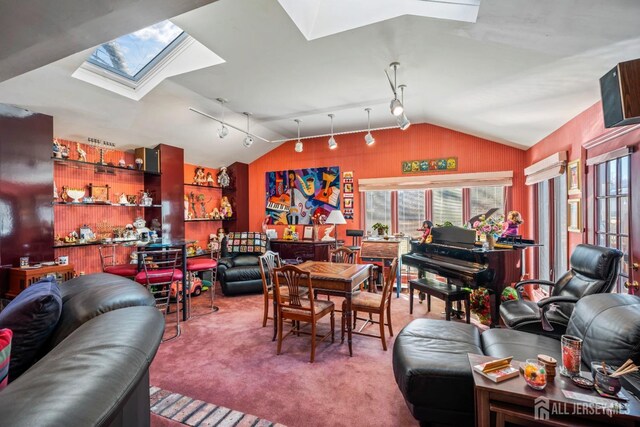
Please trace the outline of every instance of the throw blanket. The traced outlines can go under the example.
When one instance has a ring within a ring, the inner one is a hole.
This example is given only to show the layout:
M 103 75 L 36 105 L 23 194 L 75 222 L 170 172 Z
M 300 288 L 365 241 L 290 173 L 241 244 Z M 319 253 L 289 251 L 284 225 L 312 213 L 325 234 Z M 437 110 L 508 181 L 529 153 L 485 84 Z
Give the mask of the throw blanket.
M 228 253 L 262 253 L 266 252 L 267 242 L 267 238 L 266 234 L 258 232 L 232 232 L 227 235 L 228 247 Z

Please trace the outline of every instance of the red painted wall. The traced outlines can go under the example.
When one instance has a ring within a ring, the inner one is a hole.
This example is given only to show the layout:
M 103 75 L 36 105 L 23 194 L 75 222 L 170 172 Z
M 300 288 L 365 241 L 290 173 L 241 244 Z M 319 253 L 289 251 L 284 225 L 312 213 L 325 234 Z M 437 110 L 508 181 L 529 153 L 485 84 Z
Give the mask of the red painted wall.
M 326 138 L 304 140 L 304 152 L 299 154 L 294 151 L 294 141 L 289 141 L 250 164 L 249 169 L 249 192 L 250 196 L 249 217 L 249 229 L 259 230 L 265 214 L 265 173 L 269 171 L 328 166 L 339 166 L 341 172 L 354 171 L 354 220 L 348 220 L 348 225 L 339 227 L 340 238 L 344 238 L 344 233 L 347 228 L 360 228 L 361 204 L 358 195 L 358 179 L 367 178 L 402 176 L 401 161 L 408 160 L 454 156 L 458 157 L 458 173 L 514 170 L 513 201 L 514 209 L 527 211 L 523 172 L 525 165 L 525 151 L 452 130 L 428 124 L 413 125 L 405 132 L 395 129 L 373 132 L 377 142 L 371 147 L 365 146 L 364 133 L 337 136 L 338 148 L 329 151 Z M 279 235 L 283 235 L 280 226 Z

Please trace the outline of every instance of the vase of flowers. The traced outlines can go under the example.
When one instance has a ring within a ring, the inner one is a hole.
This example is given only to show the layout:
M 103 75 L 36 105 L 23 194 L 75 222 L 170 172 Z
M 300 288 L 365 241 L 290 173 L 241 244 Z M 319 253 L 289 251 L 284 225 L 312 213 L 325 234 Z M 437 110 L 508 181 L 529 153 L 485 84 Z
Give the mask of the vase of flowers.
M 476 231 L 478 240 L 485 240 L 488 249 L 494 249 L 495 245 L 495 241 L 502 233 L 504 225 L 504 216 L 501 215 L 496 217 L 492 216 L 487 218 L 483 215 L 470 226 Z
M 372 229 L 377 231 L 378 235 L 383 236 L 387 233 L 389 228 L 388 225 L 385 225 L 381 223 L 376 223 L 372 225 Z

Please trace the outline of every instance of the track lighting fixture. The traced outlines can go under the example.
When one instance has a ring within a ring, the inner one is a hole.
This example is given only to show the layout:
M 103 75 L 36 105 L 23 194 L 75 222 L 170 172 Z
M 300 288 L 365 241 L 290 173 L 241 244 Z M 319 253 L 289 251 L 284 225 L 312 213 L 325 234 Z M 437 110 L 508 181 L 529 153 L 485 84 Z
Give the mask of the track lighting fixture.
M 297 134 L 298 136 L 297 141 L 294 148 L 295 152 L 299 153 L 303 151 L 303 144 L 300 138 L 300 126 L 301 120 L 297 119 L 293 120 L 297 123 Z
M 371 146 L 375 143 L 375 139 L 371 133 L 370 118 L 370 116 L 371 108 L 365 108 L 366 113 L 367 111 L 368 119 L 368 123 L 367 128 L 368 132 L 365 136 L 365 141 L 367 146 Z
M 333 122 L 334 114 L 329 114 L 328 117 L 330 117 L 331 121 L 331 135 L 328 141 L 329 150 L 330 149 L 334 150 L 333 149 L 337 148 L 337 143 L 334 137 L 334 133 Z
M 399 116 L 397 118 L 397 123 L 400 129 L 403 131 L 409 128 L 411 124 L 405 113 L 404 112 Z M 404 105 L 404 90 L 407 86 L 403 84 L 398 86 L 401 92 L 401 100 Z
M 217 98 L 217 100 L 220 104 L 221 108 L 221 113 L 222 121 L 221 126 L 217 131 L 218 137 L 221 139 L 225 138 L 228 134 L 229 132 L 228 128 L 224 125 L 224 104 L 228 102 L 229 101 L 223 98 Z
M 393 69 L 394 77 L 392 82 L 390 75 L 386 69 L 384 74 L 386 74 L 392 90 L 394 97 L 390 104 L 390 110 L 393 115 L 397 117 L 401 115 L 404 111 L 404 107 L 402 102 L 398 99 L 397 92 L 397 68 L 401 65 L 397 62 L 392 62 L 388 67 Z
M 250 116 L 251 114 L 247 112 L 243 112 L 243 113 L 247 118 L 247 126 L 246 137 L 244 138 L 243 145 L 247 148 L 249 148 L 253 143 L 253 138 L 251 137 L 250 130 Z

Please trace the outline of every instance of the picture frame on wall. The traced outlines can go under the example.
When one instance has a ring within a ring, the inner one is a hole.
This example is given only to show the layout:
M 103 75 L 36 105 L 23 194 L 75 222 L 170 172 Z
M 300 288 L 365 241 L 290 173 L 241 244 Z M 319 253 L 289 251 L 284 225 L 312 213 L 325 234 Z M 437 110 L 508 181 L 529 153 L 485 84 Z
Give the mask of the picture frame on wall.
M 567 230 L 571 232 L 582 233 L 581 212 L 581 199 L 568 199 L 567 222 Z
M 313 226 L 305 226 L 303 230 L 303 240 L 312 240 L 314 239 Z
M 567 190 L 569 195 L 582 195 L 581 186 L 581 178 L 580 163 L 580 159 L 575 159 L 577 160 L 572 161 L 567 164 Z

